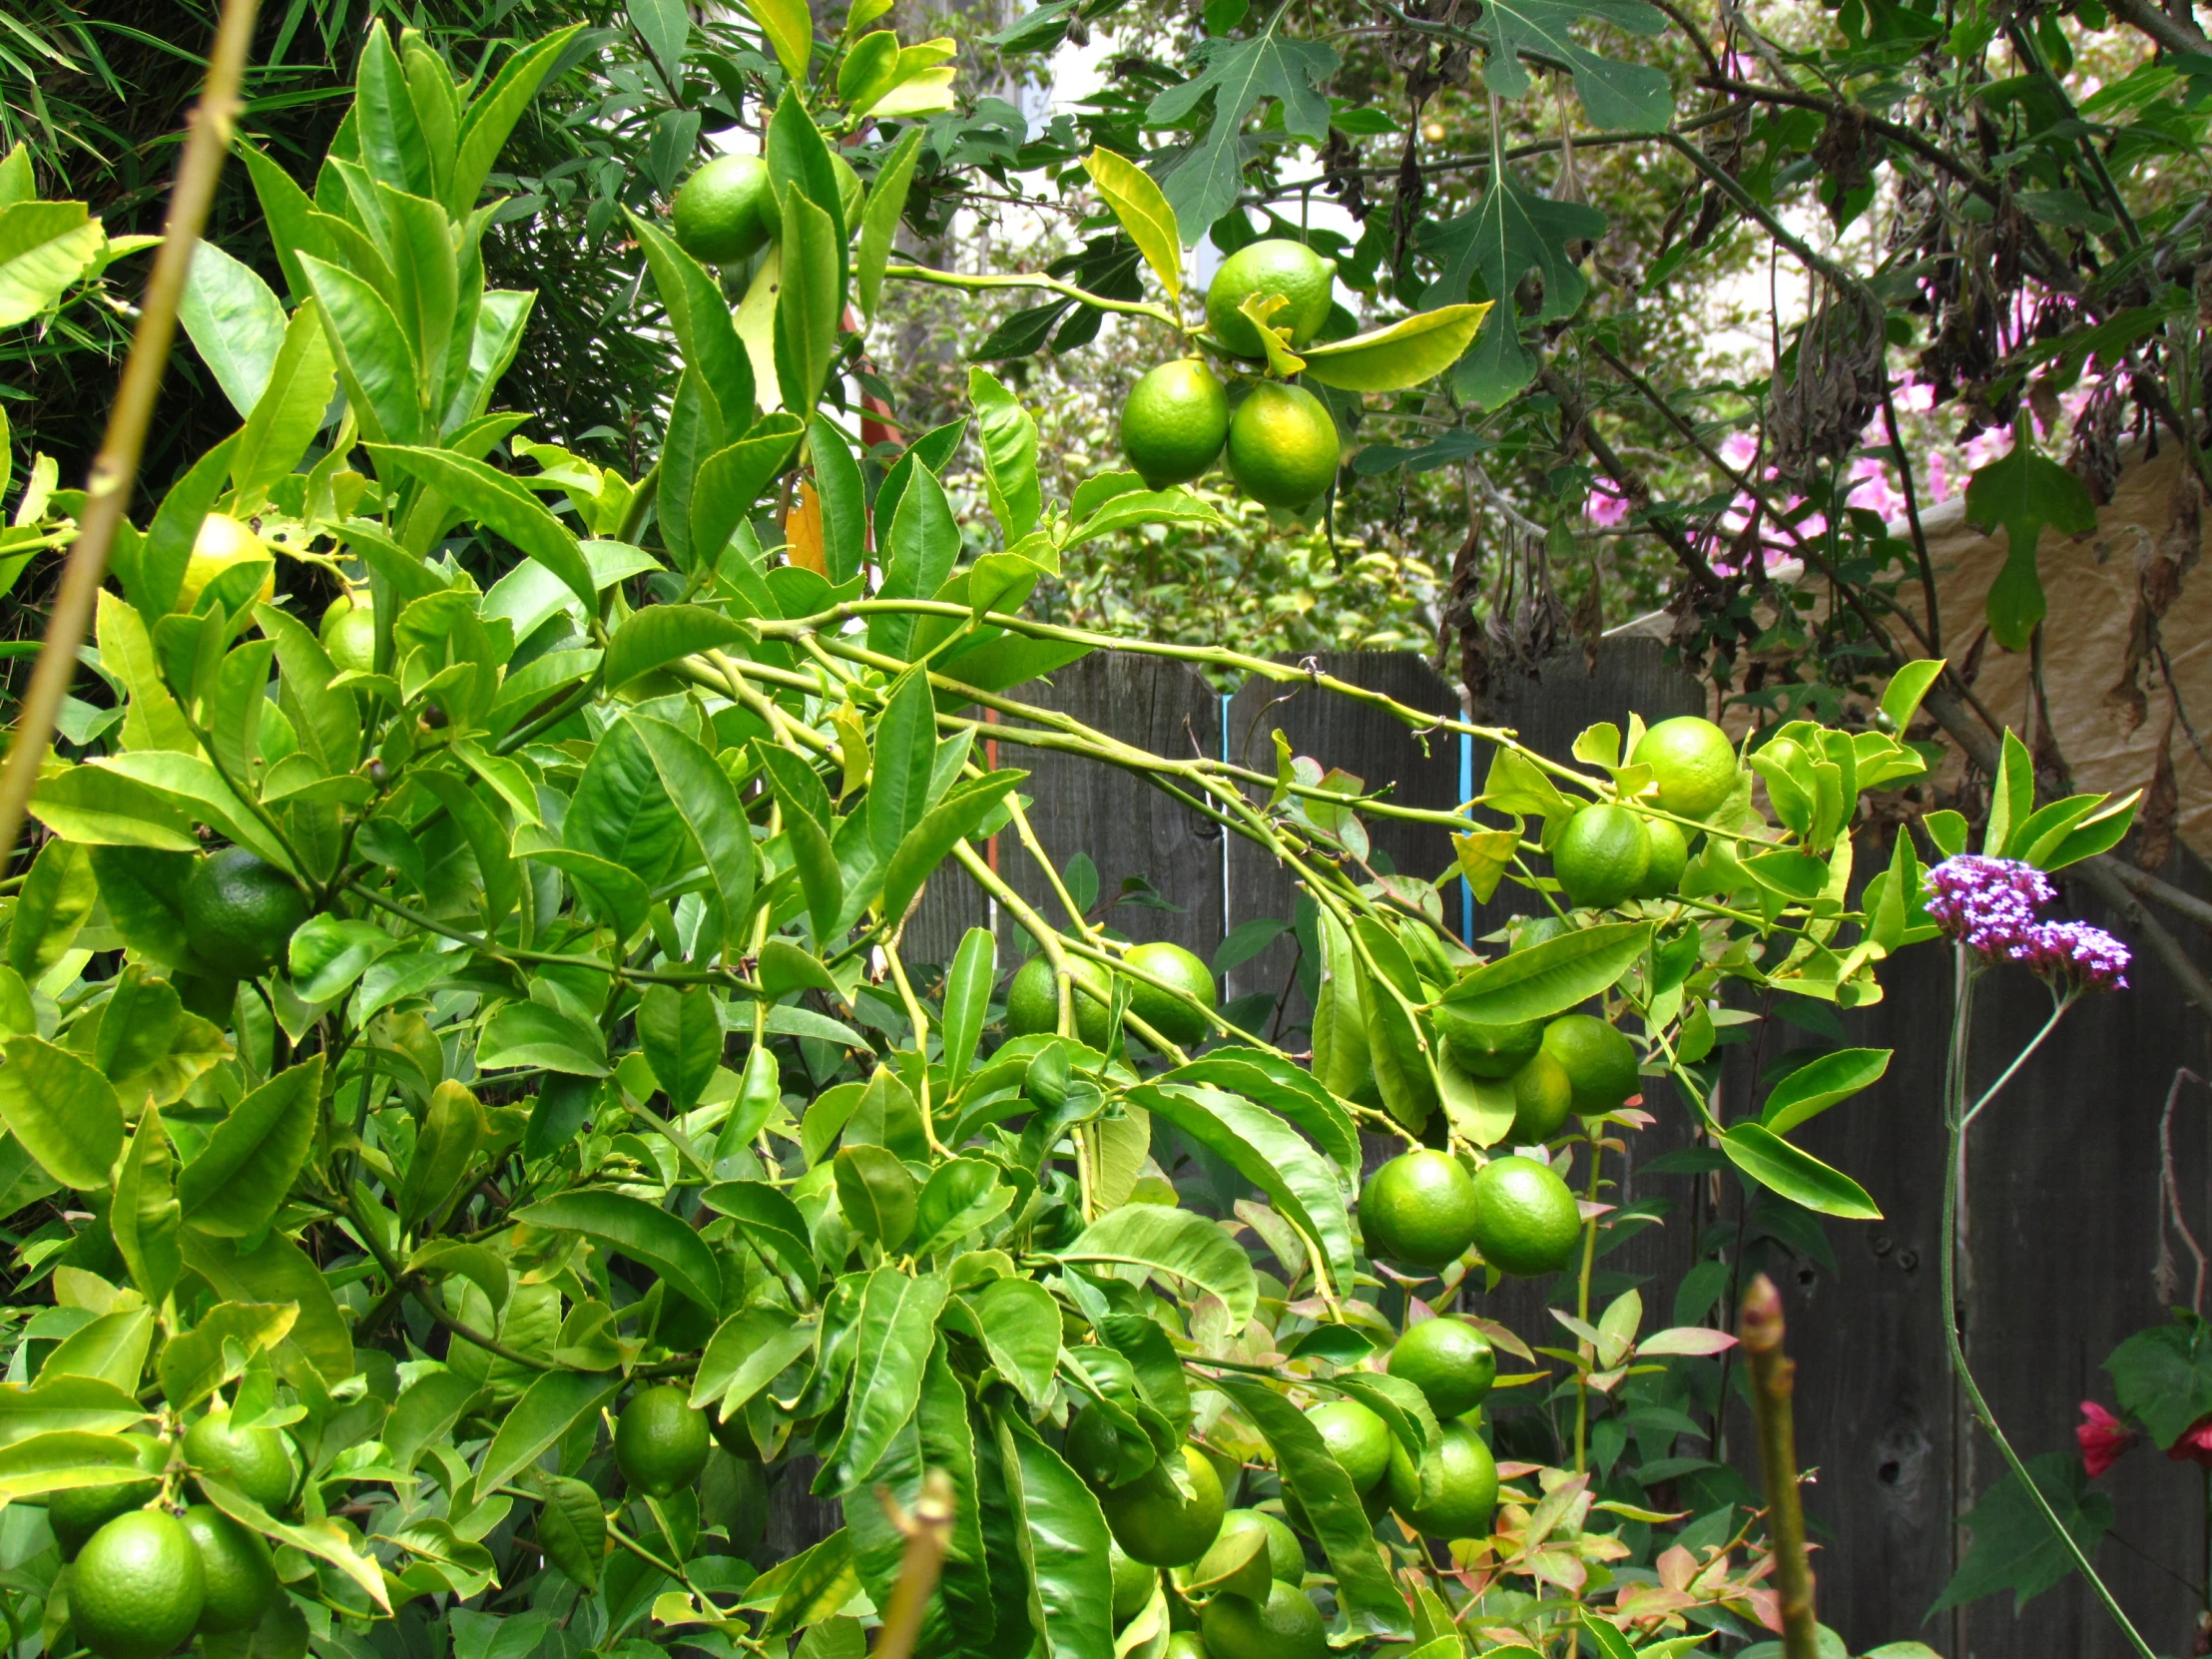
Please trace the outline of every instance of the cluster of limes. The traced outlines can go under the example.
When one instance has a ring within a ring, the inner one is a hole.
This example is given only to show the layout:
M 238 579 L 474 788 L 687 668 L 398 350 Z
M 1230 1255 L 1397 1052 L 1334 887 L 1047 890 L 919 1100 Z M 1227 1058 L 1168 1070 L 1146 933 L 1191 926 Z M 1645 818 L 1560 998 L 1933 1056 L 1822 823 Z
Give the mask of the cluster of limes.
M 1167 1580 L 1171 1659 L 1324 1659 L 1328 1645 L 1321 1615 L 1303 1587 L 1307 1555 L 1293 1524 L 1312 1531 L 1305 1512 L 1287 1483 L 1282 1492 L 1283 1516 L 1268 1509 L 1227 1507 L 1244 1474 L 1240 1464 L 1191 1444 L 1132 1479 L 1116 1482 L 1105 1477 L 1119 1461 L 1105 1410 L 1094 1405 L 1077 1413 L 1067 1433 L 1068 1459 L 1094 1487 L 1112 1534 L 1113 1618 L 1118 1627 L 1139 1615 Z M 1386 1355 L 1385 1370 L 1418 1387 L 1442 1428 L 1442 1439 L 1419 1466 L 1375 1410 L 1349 1397 L 1310 1406 L 1307 1416 L 1374 1519 L 1389 1509 L 1414 1530 L 1445 1541 L 1487 1533 L 1497 1496 L 1497 1467 L 1480 1431 L 1479 1409 L 1496 1377 L 1494 1353 L 1478 1331 L 1447 1317 L 1411 1326 Z M 1138 1397 L 1132 1368 L 1113 1351 L 1085 1348 L 1076 1356 L 1107 1400 L 1120 1406 Z
M 1306 388 L 1271 379 L 1257 382 L 1232 414 L 1226 387 L 1203 360 L 1187 357 L 1161 365 L 1142 376 L 1126 398 L 1120 417 L 1121 444 L 1131 465 L 1154 490 L 1193 481 L 1209 470 L 1226 447 L 1230 472 L 1245 491 L 1268 506 L 1302 510 L 1323 494 L 1336 479 L 1341 449 L 1335 421 L 1324 404 Z M 1293 350 L 1310 342 L 1327 320 L 1332 303 L 1335 265 L 1298 242 L 1269 239 L 1242 249 L 1225 261 L 1210 284 L 1207 297 L 1208 326 L 1216 342 L 1235 357 L 1259 362 L 1266 356 L 1259 330 L 1240 307 L 1253 294 L 1282 296 L 1286 302 L 1270 319 L 1276 328 L 1288 327 Z
M 1194 1002 L 1210 1009 L 1217 1004 L 1217 984 L 1207 964 L 1192 952 L 1171 942 L 1157 941 L 1132 946 L 1123 958 L 1132 969 L 1128 1013 L 1180 1047 L 1203 1040 L 1210 1025 Z M 1059 1006 L 1057 978 L 1049 958 L 1034 955 L 1016 971 L 1007 989 L 1006 1018 L 1008 1032 L 1015 1036 L 1053 1033 L 1058 1029 Z M 1103 1051 L 1108 1040 L 1113 990 L 1110 970 L 1093 958 L 1069 956 L 1075 1035 L 1086 1045 Z M 1139 975 L 1176 987 L 1181 997 Z
M 260 1535 L 214 1505 L 201 1501 L 179 1509 L 161 1502 L 170 1446 L 152 1435 L 139 1437 L 145 1480 L 55 1492 L 47 1498 L 49 1521 L 67 1567 L 59 1593 L 78 1641 L 101 1659 L 161 1659 L 196 1634 L 230 1634 L 254 1630 L 277 1601 L 278 1581 L 271 1549 Z M 235 1427 L 229 1411 L 217 1407 L 188 1427 L 181 1444 L 184 1468 L 274 1511 L 288 1503 L 296 1482 L 296 1459 L 285 1436 L 275 1427 Z
M 1688 865 L 1689 842 L 1680 824 L 1618 804 L 1603 803 L 1583 808 L 1568 821 L 1551 850 L 1553 871 L 1573 905 L 1606 909 L 1634 898 L 1655 899 L 1675 889 Z M 1699 717 L 1683 716 L 1660 722 L 1645 733 L 1630 757 L 1631 764 L 1650 767 L 1655 782 L 1652 803 L 1667 814 L 1702 820 L 1728 802 L 1740 776 L 1735 751 L 1721 728 Z

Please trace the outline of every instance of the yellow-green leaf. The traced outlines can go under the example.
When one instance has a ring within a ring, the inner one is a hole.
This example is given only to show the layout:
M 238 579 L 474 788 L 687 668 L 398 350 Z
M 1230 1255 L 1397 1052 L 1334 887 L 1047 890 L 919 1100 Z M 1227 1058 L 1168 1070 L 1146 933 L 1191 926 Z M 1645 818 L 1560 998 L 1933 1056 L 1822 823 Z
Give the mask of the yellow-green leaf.
M 1343 390 L 1382 392 L 1411 387 L 1429 378 L 1461 357 L 1491 308 L 1490 302 L 1447 306 L 1416 314 L 1389 325 L 1343 341 L 1309 347 L 1305 352 L 1307 374 L 1314 379 Z
M 1112 151 L 1094 149 L 1082 163 L 1104 199 L 1166 289 L 1171 307 L 1180 306 L 1182 289 L 1181 242 L 1177 219 L 1157 184 L 1136 165 Z

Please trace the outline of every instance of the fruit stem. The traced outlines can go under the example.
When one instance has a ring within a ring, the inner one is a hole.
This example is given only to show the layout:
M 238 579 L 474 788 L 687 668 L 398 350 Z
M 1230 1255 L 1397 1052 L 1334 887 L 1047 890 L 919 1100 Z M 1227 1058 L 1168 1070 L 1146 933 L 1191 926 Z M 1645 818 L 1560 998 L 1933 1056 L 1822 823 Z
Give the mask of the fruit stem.
M 1005 274 L 969 275 L 916 266 L 894 265 L 884 267 L 883 276 L 978 290 L 1014 288 L 1041 288 L 1074 298 L 1097 309 L 1146 317 L 1165 323 L 1180 333 L 1190 332 L 1176 316 L 1162 306 L 1146 302 L 1115 299 L 1096 294 L 1058 278 L 1038 274 Z
M 1814 1600 L 1815 1578 L 1808 1561 L 1794 1432 L 1794 1363 L 1782 1351 L 1786 1330 L 1783 1306 L 1774 1283 L 1760 1273 L 1744 1293 L 1738 1327 L 1749 1373 L 1769 1507 L 1769 1526 L 1775 1558 L 1785 1659 L 1818 1659 L 1818 1630 Z
M 1585 1222 L 1582 1255 L 1578 1278 L 1577 1319 L 1586 1326 L 1589 1322 L 1598 1219 L 1594 1215 Z M 1588 1367 L 1578 1366 L 1576 1380 L 1575 1471 L 1579 1474 L 1587 1470 Z M 1602 1141 L 1599 1129 L 1593 1125 L 1588 1132 L 1590 1163 L 1585 1196 L 1594 1204 L 1601 1184 Z M 1590 1349 L 1588 1342 L 1577 1342 L 1578 1351 Z M 1593 1352 L 1587 1358 L 1594 1362 Z

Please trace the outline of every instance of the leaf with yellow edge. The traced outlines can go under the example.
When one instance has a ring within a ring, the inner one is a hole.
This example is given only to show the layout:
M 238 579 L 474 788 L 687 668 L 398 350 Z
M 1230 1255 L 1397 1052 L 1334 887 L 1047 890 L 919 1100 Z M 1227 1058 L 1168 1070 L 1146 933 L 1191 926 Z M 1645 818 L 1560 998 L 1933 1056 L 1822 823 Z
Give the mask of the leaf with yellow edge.
M 794 83 L 804 85 L 813 50 L 813 20 L 805 0 L 744 0 L 745 9 L 762 28 L 778 59 Z
M 335 1521 L 320 1518 L 293 1525 L 276 1518 L 251 1499 L 203 1474 L 199 1483 L 211 1504 L 251 1529 L 330 1563 L 359 1585 L 388 1615 L 391 1605 L 380 1565 L 355 1547 L 353 1535 Z
M 1306 372 L 1314 379 L 1343 390 L 1382 392 L 1406 388 L 1426 380 L 1459 359 L 1475 335 L 1492 305 L 1488 302 L 1452 305 L 1418 313 L 1382 328 L 1345 340 L 1309 347 L 1306 351 Z
M 1306 360 L 1288 349 L 1285 330 L 1276 327 L 1270 319 L 1290 302 L 1286 295 L 1273 293 L 1265 294 L 1255 291 L 1244 298 L 1239 307 L 1240 312 L 1253 323 L 1263 346 L 1271 374 L 1286 378 L 1298 374 L 1307 367 Z
M 1519 837 L 1511 830 L 1478 830 L 1452 836 L 1457 863 L 1478 902 L 1488 902 L 1515 853 Z
M 1096 148 L 1083 159 L 1083 165 L 1104 200 L 1162 283 L 1172 308 L 1180 307 L 1182 290 L 1182 250 L 1177 220 L 1159 187 L 1142 169 L 1117 153 Z

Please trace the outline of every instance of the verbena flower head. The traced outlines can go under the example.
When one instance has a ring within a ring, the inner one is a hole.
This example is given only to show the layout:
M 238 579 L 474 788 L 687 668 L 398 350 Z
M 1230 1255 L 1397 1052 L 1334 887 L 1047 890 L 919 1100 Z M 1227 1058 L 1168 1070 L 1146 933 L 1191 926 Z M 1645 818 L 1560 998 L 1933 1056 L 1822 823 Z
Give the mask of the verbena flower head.
M 2112 990 L 2127 987 L 2126 970 L 2132 957 L 2128 948 L 2106 930 L 2078 922 L 2046 922 L 2034 924 L 2005 951 L 2009 958 L 2022 963 L 2046 981 L 2079 989 Z
M 2036 926 L 2034 908 L 2052 899 L 2053 889 L 2043 873 L 2023 861 L 1963 853 L 1940 861 L 1926 873 L 1927 911 L 1944 933 L 1991 957 L 2004 955 Z

